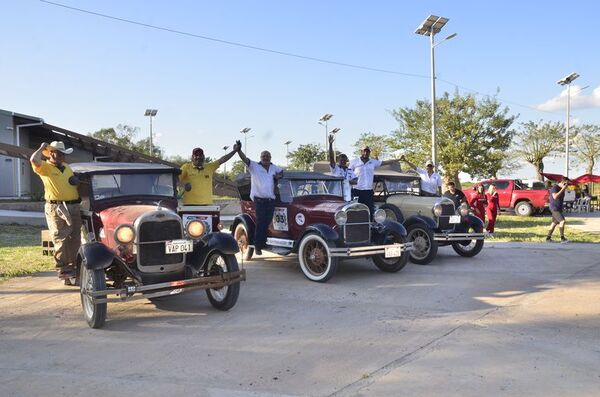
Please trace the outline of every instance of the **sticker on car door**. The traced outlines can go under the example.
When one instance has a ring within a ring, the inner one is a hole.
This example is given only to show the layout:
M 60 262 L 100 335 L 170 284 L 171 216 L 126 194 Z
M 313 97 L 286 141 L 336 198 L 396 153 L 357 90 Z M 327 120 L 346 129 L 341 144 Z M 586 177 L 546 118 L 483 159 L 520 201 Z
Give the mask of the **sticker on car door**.
M 279 231 L 289 231 L 288 224 L 287 208 L 283 207 L 275 207 L 273 219 L 273 229 Z

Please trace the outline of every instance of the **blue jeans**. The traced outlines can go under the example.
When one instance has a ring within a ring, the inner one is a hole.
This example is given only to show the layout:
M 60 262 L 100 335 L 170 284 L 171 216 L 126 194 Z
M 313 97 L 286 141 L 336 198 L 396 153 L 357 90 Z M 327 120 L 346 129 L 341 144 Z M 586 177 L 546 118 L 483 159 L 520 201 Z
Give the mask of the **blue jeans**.
M 275 199 L 267 199 L 256 197 L 254 199 L 256 215 L 256 221 L 255 240 L 254 244 L 256 249 L 262 249 L 266 246 L 267 232 L 269 226 L 272 221 L 274 213 L 275 203 Z

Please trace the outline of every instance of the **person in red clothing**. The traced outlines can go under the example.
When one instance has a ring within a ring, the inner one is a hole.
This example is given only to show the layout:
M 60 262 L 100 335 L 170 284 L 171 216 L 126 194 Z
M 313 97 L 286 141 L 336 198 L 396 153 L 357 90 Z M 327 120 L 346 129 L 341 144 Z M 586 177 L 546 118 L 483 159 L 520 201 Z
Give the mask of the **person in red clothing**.
M 499 197 L 494 184 L 491 184 L 488 189 L 486 196 L 487 203 L 486 214 L 488 218 L 487 232 L 493 235 L 496 220 L 499 209 Z
M 485 217 L 486 207 L 487 201 L 483 185 L 478 185 L 473 189 L 478 193 L 473 196 L 469 202 L 469 204 L 472 209 L 474 214 L 485 224 Z

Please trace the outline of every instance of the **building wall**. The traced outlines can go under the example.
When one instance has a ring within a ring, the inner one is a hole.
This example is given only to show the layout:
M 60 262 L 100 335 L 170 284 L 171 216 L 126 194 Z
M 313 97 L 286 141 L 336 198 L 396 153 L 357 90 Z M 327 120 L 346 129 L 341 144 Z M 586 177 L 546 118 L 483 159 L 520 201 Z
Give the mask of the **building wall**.
M 16 159 L 11 157 L 0 155 L 0 197 L 5 196 L 11 197 L 16 195 L 16 169 L 17 165 Z M 15 145 L 14 138 L 13 121 L 12 117 L 1 112 L 0 113 L 0 142 Z

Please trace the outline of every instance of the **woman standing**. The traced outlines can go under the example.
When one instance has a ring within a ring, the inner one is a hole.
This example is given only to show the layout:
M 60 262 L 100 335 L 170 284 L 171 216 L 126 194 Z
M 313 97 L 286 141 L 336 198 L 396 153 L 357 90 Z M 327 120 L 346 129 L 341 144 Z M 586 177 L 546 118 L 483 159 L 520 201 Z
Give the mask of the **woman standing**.
M 483 185 L 478 185 L 473 189 L 476 191 L 476 195 L 475 195 L 470 199 L 469 204 L 472 209 L 474 214 L 485 224 L 485 217 L 486 207 L 487 201 Z
M 496 220 L 499 209 L 499 197 L 494 184 L 490 184 L 488 191 L 486 195 L 487 203 L 486 213 L 488 218 L 487 232 L 493 235 Z

